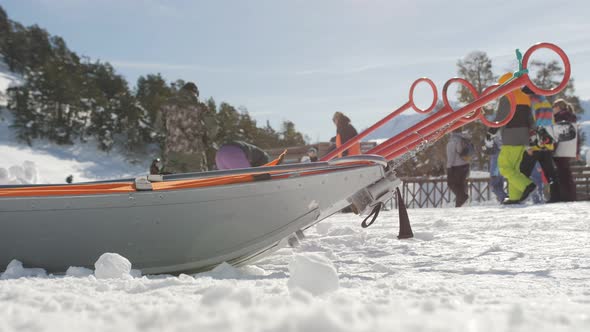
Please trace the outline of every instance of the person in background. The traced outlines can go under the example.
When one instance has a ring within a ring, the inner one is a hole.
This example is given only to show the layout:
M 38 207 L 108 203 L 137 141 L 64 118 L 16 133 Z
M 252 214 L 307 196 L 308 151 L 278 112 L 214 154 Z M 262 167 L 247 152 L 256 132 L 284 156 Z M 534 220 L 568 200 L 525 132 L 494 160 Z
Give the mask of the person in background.
M 310 162 L 317 162 L 318 160 L 318 153 L 316 148 L 314 147 L 310 147 L 308 151 L 307 150 L 307 155 L 309 159 Z
M 168 171 L 174 173 L 199 172 L 208 170 L 207 149 L 218 130 L 217 121 L 214 113 L 208 109 L 206 105 L 199 101 L 199 92 L 197 87 L 193 82 L 188 82 L 173 96 L 168 99 L 162 110 L 165 123 L 165 144 L 163 153 L 165 166 Z
M 70 175 L 66 177 L 66 183 L 71 184 L 73 183 L 73 175 Z
M 358 134 L 355 128 L 351 124 L 350 119 L 341 112 L 335 112 L 332 119 L 337 129 L 337 133 L 335 137 L 335 147 L 338 148 Z M 359 141 L 349 148 L 342 152 L 339 157 L 351 155 L 356 155 L 361 154 L 360 145 Z
M 155 175 L 162 174 L 163 166 L 163 164 L 160 158 L 157 158 L 153 160 L 150 166 L 150 173 L 151 175 Z
M 467 178 L 469 174 L 469 161 L 461 157 L 462 153 L 465 147 L 464 140 L 466 138 L 459 128 L 452 132 L 451 133 L 446 149 L 447 159 L 447 182 L 449 189 L 455 194 L 455 207 L 461 207 L 468 199 L 468 189 Z
M 548 101 L 544 96 L 533 94 L 535 93 L 526 86 L 520 90 L 530 97 L 532 115 L 535 122 L 535 128 L 531 133 L 530 148 L 525 151 L 521 165 L 521 172 L 529 177 L 534 173 L 538 163 L 542 170 L 542 172 L 548 181 L 550 194 L 547 203 L 559 202 L 561 200 L 559 178 L 552 156 L 554 149 L 553 139 L 548 136 L 548 131 L 551 131 L 555 123 L 551 104 Z M 532 179 L 536 185 L 539 192 L 543 193 L 542 178 L 541 173 L 537 173 Z M 533 200 L 536 204 L 535 196 Z M 539 196 L 542 200 L 543 195 Z
M 216 165 L 218 170 L 234 169 L 256 167 L 262 166 L 269 163 L 270 159 L 269 155 L 265 151 L 254 145 L 241 141 L 234 141 L 222 145 L 217 152 L 215 158 Z
M 498 202 L 502 203 L 507 197 L 507 195 L 504 189 L 504 177 L 500 174 L 498 166 L 498 156 L 502 145 L 500 136 L 498 135 L 489 140 L 485 140 L 484 152 L 489 155 L 490 186 L 492 191 L 497 198 Z
M 530 178 L 537 187 L 535 191 L 531 194 L 532 200 L 534 204 L 538 204 L 545 203 L 544 194 L 544 180 L 543 182 L 544 174 L 542 168 L 539 162 L 535 162 L 533 168 L 531 172 Z M 553 202 L 550 199 L 547 203 Z
M 519 90 L 515 90 L 514 94 L 516 101 L 516 108 L 515 113 L 511 120 L 501 129 L 502 146 L 498 158 L 498 165 L 500 172 L 506 179 L 508 183 L 508 198 L 503 201 L 502 204 L 517 204 L 523 202 L 536 188 L 535 184 L 530 180 L 528 176 L 522 173 L 520 166 L 527 149 L 529 148 L 529 136 L 530 130 L 535 128 L 532 114 L 530 97 Z M 499 103 L 495 120 L 498 121 L 505 119 L 508 115 L 511 107 L 508 98 L 502 97 Z M 498 128 L 490 128 L 486 135 L 486 140 L 491 140 L 494 136 L 498 134 Z M 507 73 L 499 78 L 499 83 L 502 84 L 513 78 L 513 73 Z
M 557 170 L 558 175 L 560 179 L 561 201 L 576 201 L 576 187 L 571 170 L 570 163 L 573 158 L 567 157 L 553 157 Z M 558 99 L 552 104 L 555 121 L 558 122 L 562 122 L 562 121 L 576 124 L 577 118 L 573 111 L 573 107 L 563 99 Z M 578 137 L 577 153 L 576 154 L 579 159 L 579 134 Z

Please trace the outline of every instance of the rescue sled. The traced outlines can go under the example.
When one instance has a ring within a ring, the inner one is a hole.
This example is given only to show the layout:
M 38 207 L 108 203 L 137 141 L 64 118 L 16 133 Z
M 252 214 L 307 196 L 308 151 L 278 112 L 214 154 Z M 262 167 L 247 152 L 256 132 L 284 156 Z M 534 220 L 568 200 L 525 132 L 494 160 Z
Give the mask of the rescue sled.
M 91 266 L 103 252 L 116 252 L 129 259 L 135 267 L 149 274 L 191 272 L 205 270 L 225 261 L 238 265 L 251 260 L 268 250 L 301 240 L 303 230 L 349 205 L 349 199 L 363 188 L 373 195 L 365 204 L 376 204 L 392 198 L 391 192 L 399 184 L 398 180 L 387 176 L 387 162 L 380 156 L 356 156 L 332 161 L 307 164 L 275 166 L 250 169 L 163 176 L 151 176 L 117 181 L 55 186 L 17 186 L 0 188 L 0 266 L 5 266 L 14 258 L 29 266 L 41 267 L 51 272 L 63 272 L 70 266 Z M 357 203 L 357 208 L 366 208 Z
M 135 268 L 146 274 L 193 272 L 210 269 L 224 261 L 236 265 L 248 263 L 284 245 L 294 245 L 303 238 L 304 230 L 348 206 L 356 213 L 367 216 L 361 226 L 368 227 L 374 222 L 385 202 L 397 198 L 400 215 L 400 238 L 412 237 L 412 232 L 398 187 L 402 183 L 395 175 L 395 168 L 451 131 L 477 119 L 489 126 L 498 127 L 508 122 L 515 112 L 515 104 L 511 92 L 527 85 L 537 94 L 550 95 L 561 91 L 567 84 L 570 74 L 569 60 L 563 51 L 553 44 L 543 43 L 534 46 L 525 53 L 522 67 L 505 85 L 488 87 L 480 97 L 470 83 L 457 77 L 446 82 L 443 91 L 445 107 L 424 120 L 375 147 L 368 154 L 339 158 L 335 157 L 402 112 L 410 108 L 422 113 L 433 111 L 438 100 L 437 88 L 429 78 L 419 78 L 411 87 L 408 102 L 316 163 L 283 165 L 223 171 L 143 177 L 81 184 L 0 186 L 0 267 L 5 266 L 14 258 L 29 266 L 40 267 L 54 273 L 65 272 L 69 266 L 91 267 L 103 252 L 116 252 L 129 259 Z M 547 48 L 556 52 L 564 62 L 565 74 L 560 85 L 551 90 L 544 90 L 534 86 L 528 77 L 526 68 L 531 53 L 540 48 Z M 502 96 L 506 96 L 513 102 L 509 117 L 499 122 L 488 121 L 480 107 Z M 462 84 L 473 93 L 474 101 L 454 112 L 448 104 L 447 89 L 452 82 Z M 418 109 L 413 100 L 414 90 L 419 83 L 427 83 L 433 90 L 432 106 L 425 110 Z

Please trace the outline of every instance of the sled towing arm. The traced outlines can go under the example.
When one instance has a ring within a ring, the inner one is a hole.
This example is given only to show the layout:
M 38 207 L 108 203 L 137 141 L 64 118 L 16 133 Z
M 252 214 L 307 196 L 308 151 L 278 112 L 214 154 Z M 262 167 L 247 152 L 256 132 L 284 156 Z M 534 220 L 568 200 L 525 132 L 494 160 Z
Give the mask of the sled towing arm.
M 396 196 L 400 215 L 400 234 L 398 238 L 412 237 L 412 233 L 403 200 L 397 187 L 402 183 L 395 175 L 395 169 L 419 152 L 432 145 L 446 134 L 471 122 L 478 120 L 488 127 L 501 127 L 508 123 L 514 115 L 516 110 L 516 104 L 513 92 L 527 86 L 536 94 L 545 96 L 557 94 L 567 86 L 571 75 L 571 68 L 569 60 L 564 51 L 556 45 L 544 42 L 536 44 L 529 48 L 521 58 L 520 50 L 516 50 L 516 55 L 519 62 L 519 69 L 513 73 L 513 77 L 502 85 L 496 84 L 485 89 L 480 96 L 472 84 L 461 78 L 451 78 L 443 86 L 442 94 L 444 106 L 437 112 L 429 116 L 420 122 L 397 134 L 368 151 L 368 155 L 377 155 L 383 157 L 388 163 L 386 177 L 369 187 L 362 189 L 349 199 L 354 211 L 361 214 L 369 214 L 363 222 L 363 227 L 368 227 L 375 221 L 384 203 Z M 321 161 L 329 161 L 376 130 L 386 123 L 406 110 L 412 108 L 418 113 L 427 114 L 434 110 L 438 99 L 438 94 L 435 84 L 429 78 L 419 78 L 411 85 L 409 93 L 409 101 L 391 113 L 338 148 L 321 158 Z M 564 65 L 564 75 L 562 81 L 555 87 L 551 89 L 543 89 L 537 86 L 529 77 L 528 68 L 530 58 L 533 53 L 540 49 L 547 49 L 556 53 L 561 59 Z M 509 99 L 511 107 L 509 114 L 506 118 L 500 121 L 491 121 L 487 119 L 481 108 L 487 104 L 504 96 Z M 462 85 L 471 92 L 474 100 L 458 110 L 453 110 L 450 105 L 447 93 L 449 86 L 453 83 L 457 83 Z M 431 105 L 426 109 L 421 109 L 414 103 L 414 90 L 419 83 L 427 83 L 433 91 L 433 99 Z M 393 188 L 397 189 L 394 195 Z

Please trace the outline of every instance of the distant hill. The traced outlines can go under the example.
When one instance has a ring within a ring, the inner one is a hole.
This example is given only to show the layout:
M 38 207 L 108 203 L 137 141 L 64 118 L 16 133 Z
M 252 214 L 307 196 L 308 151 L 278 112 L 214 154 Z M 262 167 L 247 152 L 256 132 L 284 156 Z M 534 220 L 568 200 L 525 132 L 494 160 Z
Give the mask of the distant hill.
M 408 114 L 402 114 L 394 118 L 377 130 L 368 136 L 365 140 L 377 140 L 386 139 L 391 137 L 397 134 L 422 120 L 422 119 L 426 118 L 426 115 L 416 113 L 412 113 L 408 110 Z
M 428 114 L 420 114 L 416 112 L 411 109 L 407 110 L 402 114 L 394 118 L 373 133 L 368 136 L 366 140 L 381 140 L 389 138 L 418 123 L 419 122 L 438 111 L 439 111 L 442 106 L 442 101 L 439 101 L 435 111 Z M 455 102 L 451 100 L 451 106 L 454 110 L 461 107 Z

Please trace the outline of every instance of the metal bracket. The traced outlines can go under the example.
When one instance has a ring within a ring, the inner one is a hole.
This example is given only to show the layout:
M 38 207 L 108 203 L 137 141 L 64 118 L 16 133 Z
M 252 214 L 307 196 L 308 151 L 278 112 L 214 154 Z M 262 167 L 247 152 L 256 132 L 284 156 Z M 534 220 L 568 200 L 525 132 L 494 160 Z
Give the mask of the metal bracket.
M 135 178 L 134 182 L 134 186 L 137 191 L 152 191 L 153 187 L 147 176 L 141 176 L 143 177 L 139 177 Z

